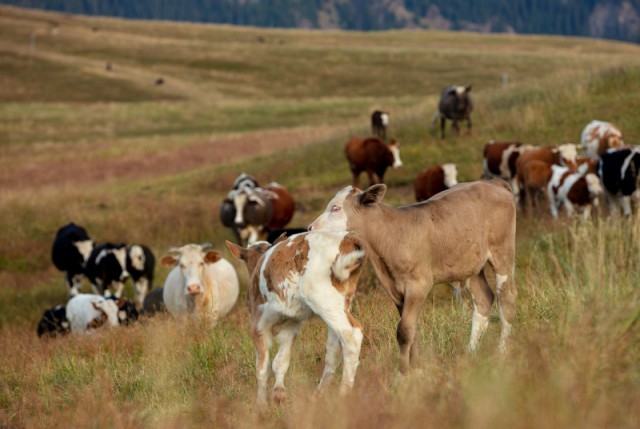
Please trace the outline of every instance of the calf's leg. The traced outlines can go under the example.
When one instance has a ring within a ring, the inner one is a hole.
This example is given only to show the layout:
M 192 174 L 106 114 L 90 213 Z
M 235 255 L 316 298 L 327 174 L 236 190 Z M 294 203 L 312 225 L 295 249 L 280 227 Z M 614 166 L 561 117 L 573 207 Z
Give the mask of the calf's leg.
M 256 348 L 256 372 L 258 388 L 257 389 L 257 396 L 256 400 L 259 407 L 263 407 L 267 405 L 267 386 L 269 375 L 269 350 L 271 343 L 271 325 L 263 326 L 261 330 L 258 330 L 257 327 L 253 327 L 251 333 L 254 344 Z
M 469 280 L 469 288 L 473 302 L 473 311 L 471 335 L 469 345 L 469 350 L 472 354 L 476 351 L 479 340 L 488 326 L 490 314 L 494 296 L 489 286 L 483 269 L 479 274 L 472 276 Z
M 276 338 L 280 346 L 278 351 L 273 360 L 272 368 L 275 375 L 275 383 L 273 391 L 273 401 L 280 404 L 285 398 L 285 393 L 286 389 L 284 385 L 284 379 L 290 363 L 291 353 L 291 349 L 294 341 L 300 330 L 300 322 L 292 322 L 281 326 L 279 332 L 276 334 Z
M 329 326 L 328 330 L 328 334 L 326 346 L 325 365 L 321 379 L 318 386 L 318 390 L 321 390 L 325 388 L 330 384 L 337 369 L 342 359 L 342 352 L 339 338 L 333 330 Z
M 417 363 L 418 348 L 414 343 L 417 326 L 417 321 L 426 297 L 432 285 L 428 285 L 427 290 L 420 290 L 423 286 L 419 284 L 406 284 L 404 300 L 402 307 L 402 313 L 400 321 L 397 328 L 397 339 L 400 350 L 400 370 L 402 374 L 407 374 L 411 364 Z

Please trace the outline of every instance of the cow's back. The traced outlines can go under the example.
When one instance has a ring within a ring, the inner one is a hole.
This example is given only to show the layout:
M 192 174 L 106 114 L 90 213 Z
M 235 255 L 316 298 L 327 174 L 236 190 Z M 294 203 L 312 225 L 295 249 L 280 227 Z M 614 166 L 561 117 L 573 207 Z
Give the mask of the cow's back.
M 217 304 L 215 304 L 213 299 L 208 300 L 213 307 L 217 306 L 217 312 L 220 317 L 224 316 L 229 313 L 237 301 L 239 293 L 239 281 L 235 269 L 231 263 L 225 259 L 221 259 L 214 263 L 206 265 L 204 282 L 206 287 L 216 288 L 218 292 Z M 208 293 L 213 291 L 209 288 Z

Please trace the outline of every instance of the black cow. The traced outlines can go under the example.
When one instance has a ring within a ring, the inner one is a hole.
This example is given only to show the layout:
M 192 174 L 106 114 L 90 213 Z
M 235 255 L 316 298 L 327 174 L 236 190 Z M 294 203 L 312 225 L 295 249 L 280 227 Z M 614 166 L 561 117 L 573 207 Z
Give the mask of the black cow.
M 386 132 L 389 121 L 389 114 L 390 113 L 378 110 L 375 110 L 371 116 L 371 122 L 372 134 L 378 137 L 383 140 L 387 139 L 386 138 Z
M 130 325 L 139 318 L 139 314 L 134 303 L 124 298 L 117 298 L 113 296 L 108 298 L 115 301 L 118 308 L 118 319 L 121 325 Z
M 153 283 L 153 279 L 155 266 L 155 258 L 150 248 L 144 245 L 132 244 L 127 247 L 126 269 L 132 280 L 134 288 L 134 300 L 137 308 L 142 308 L 143 302 L 146 295 Z
M 119 298 L 121 297 L 124 286 L 124 282 L 130 277 L 126 267 L 127 251 L 127 246 L 123 243 L 118 244 L 108 243 L 104 243 L 94 248 L 87 262 L 85 269 L 85 274 L 91 283 L 94 293 L 102 295 L 104 294 L 108 295 L 112 294 Z M 111 291 L 112 287 L 115 290 Z
M 445 123 L 447 119 L 452 120 L 452 129 L 459 133 L 458 121 L 466 120 L 469 132 L 471 131 L 472 123 L 470 115 L 473 109 L 473 104 L 471 96 L 471 85 L 465 87 L 461 86 L 452 86 L 445 88 L 442 92 L 438 107 L 437 113 L 440 119 L 441 131 L 441 138 L 445 138 Z
M 71 296 L 78 294 L 81 285 L 86 263 L 92 251 L 94 244 L 84 228 L 73 223 L 69 223 L 58 230 L 55 237 L 52 245 L 51 256 L 53 264 L 61 271 L 65 273 L 65 280 Z
M 146 295 L 143 304 L 144 315 L 151 316 L 158 312 L 166 312 L 166 308 L 164 304 L 163 295 L 163 288 L 159 287 L 154 289 Z
M 46 336 L 51 337 L 55 337 L 58 335 L 64 335 L 70 332 L 70 324 L 66 317 L 66 306 L 58 305 L 49 309 L 45 310 L 37 327 L 37 333 L 39 337 Z
M 640 175 L 640 148 L 636 147 L 617 150 L 613 149 L 603 153 L 600 157 L 598 165 L 598 174 L 605 190 L 605 198 L 608 202 L 609 210 L 612 215 L 617 213 L 617 207 L 616 202 L 619 202 L 625 216 L 631 215 L 631 197 L 637 190 L 637 186 Z

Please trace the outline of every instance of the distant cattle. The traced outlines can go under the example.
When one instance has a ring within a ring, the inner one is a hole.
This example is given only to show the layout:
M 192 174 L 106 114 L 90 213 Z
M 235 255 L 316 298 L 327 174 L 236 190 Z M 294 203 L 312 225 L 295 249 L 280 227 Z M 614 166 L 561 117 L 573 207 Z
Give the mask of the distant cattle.
M 609 149 L 618 149 L 624 146 L 623 136 L 620 130 L 614 125 L 608 122 L 594 120 L 585 126 L 581 134 L 581 143 L 584 155 L 592 159 L 596 159 Z
M 273 401 L 278 402 L 284 399 L 285 391 L 284 378 L 289 366 L 292 345 L 301 328 L 302 323 L 315 315 L 319 316 L 328 326 L 325 366 L 318 390 L 329 384 L 342 358 L 344 363 L 340 393 L 346 393 L 353 385 L 358 365 L 363 333 L 361 326 L 350 312 L 365 254 L 357 237 L 345 232 L 328 232 L 318 231 L 295 235 L 272 246 L 265 242 L 259 242 L 245 249 L 226 241 L 227 245 L 232 254 L 246 263 L 250 278 L 247 295 L 247 305 L 250 315 L 251 334 L 256 350 L 256 369 L 258 380 L 257 401 L 260 406 L 266 405 L 270 362 L 269 349 L 274 335 L 281 346 L 272 363 L 276 381 L 273 390 Z
M 90 282 L 95 293 L 100 295 L 104 294 L 108 295 L 112 294 L 118 298 L 122 296 L 125 281 L 129 278 L 129 274 L 127 270 L 127 248 L 125 244 L 104 243 L 94 248 L 87 262 L 85 273 Z
M 156 313 L 166 311 L 166 306 L 164 305 L 163 292 L 164 288 L 160 287 L 154 289 L 147 294 L 143 302 L 143 311 L 146 316 L 152 316 Z
M 54 239 L 52 246 L 51 255 L 52 261 L 56 267 L 65 274 L 65 280 L 71 296 L 78 294 L 82 283 L 82 279 L 85 269 L 85 265 L 92 251 L 94 244 L 84 228 L 73 223 L 69 223 L 58 230 Z
M 137 308 L 142 308 L 144 299 L 149 289 L 153 284 L 153 279 L 155 267 L 155 258 L 149 247 L 139 244 L 132 244 L 127 246 L 126 263 L 126 269 L 132 280 L 134 287 L 134 300 Z
M 598 172 L 605 190 L 605 198 L 608 204 L 610 214 L 614 215 L 618 213 L 617 204 L 622 207 L 623 215 L 630 216 L 632 212 L 631 203 L 631 196 L 637 195 L 638 187 L 638 181 L 640 178 L 640 147 L 629 148 L 616 150 L 610 150 L 602 154 L 599 161 Z
M 353 137 L 347 143 L 345 147 L 345 152 L 353 178 L 353 187 L 359 187 L 359 177 L 362 172 L 366 172 L 368 176 L 370 184 L 380 183 L 384 183 L 384 175 L 388 167 L 393 167 L 395 170 L 403 165 L 400 156 L 399 143 L 392 139 L 388 145 L 378 138 L 361 138 Z M 379 178 L 376 181 L 374 174 Z
M 189 315 L 194 318 L 204 320 L 211 325 L 215 325 L 218 319 L 229 313 L 237 300 L 239 292 L 239 284 L 236 272 L 232 265 L 226 260 L 221 257 L 220 253 L 210 248 L 210 244 L 199 245 L 195 244 L 189 244 L 176 248 L 168 250 L 172 255 L 165 256 L 160 260 L 163 265 L 174 267 L 167 276 L 163 289 L 163 301 L 170 314 L 175 317 Z
M 233 188 L 222 203 L 220 210 L 220 218 L 222 223 L 233 231 L 238 243 L 252 243 L 264 237 L 269 230 L 283 228 L 292 218 L 295 211 L 295 202 L 288 190 L 280 184 L 273 182 L 264 189 L 260 187 L 255 179 L 243 173 L 236 181 Z
M 417 176 L 414 185 L 416 201 L 418 202 L 426 200 L 430 198 L 438 193 L 450 188 L 457 184 L 457 169 L 455 164 L 450 163 L 446 164 L 433 166 L 422 171 Z
M 516 179 L 513 185 L 513 189 L 520 202 L 524 208 L 527 204 L 536 205 L 539 195 L 546 195 L 547 185 L 551 177 L 551 165 L 561 165 L 566 166 L 572 169 L 576 169 L 577 150 L 576 145 L 572 143 L 568 143 L 557 146 L 543 147 L 538 147 L 522 152 L 516 162 Z
M 119 314 L 119 310 L 116 301 L 99 295 L 89 294 L 78 294 L 70 299 L 66 307 L 66 315 L 70 325 L 71 331 L 75 333 L 80 333 L 97 328 L 105 324 L 114 327 L 120 325 Z
M 507 181 L 513 188 L 516 177 L 516 163 L 521 153 L 534 147 L 530 145 L 525 145 L 518 141 L 495 141 L 491 140 L 484 146 L 483 155 L 483 178 L 488 179 L 498 177 Z
M 443 89 L 438 106 L 438 116 L 440 120 L 441 138 L 445 138 L 445 126 L 446 120 L 451 120 L 453 130 L 459 133 L 458 121 L 467 120 L 467 127 L 470 133 L 472 127 L 471 114 L 473 107 L 473 101 L 470 93 L 472 88 L 470 84 L 467 86 L 450 86 Z
M 572 171 L 567 167 L 555 165 L 551 165 L 552 173 L 551 178 L 547 186 L 547 190 L 552 216 L 558 219 L 559 208 L 564 207 L 567 215 L 571 217 L 575 211 L 574 207 L 579 207 L 583 212 L 583 219 L 589 218 L 592 208 L 598 206 L 598 198 L 603 192 L 602 186 L 597 175 L 593 173 L 589 173 L 589 163 L 583 163 L 576 171 Z
M 415 339 L 420 312 L 433 285 L 444 282 L 469 281 L 469 289 L 474 303 L 469 350 L 475 352 L 479 340 L 489 324 L 492 304 L 496 295 L 502 327 L 499 349 L 504 352 L 515 316 L 517 291 L 514 284 L 516 223 L 516 208 L 512 192 L 503 180 L 491 180 L 460 184 L 421 203 L 397 208 L 381 203 L 386 190 L 386 185 L 375 185 L 363 191 L 349 186 L 338 192 L 323 212 L 309 227 L 310 231 L 332 229 L 352 232 L 361 240 L 378 278 L 401 315 L 397 330 L 401 358 L 400 372 L 407 374 L 411 364 L 415 364 L 418 353 Z M 488 286 L 486 264 L 491 265 L 495 281 L 495 288 Z
M 375 110 L 371 116 L 371 122 L 372 134 L 377 137 L 384 141 L 386 138 L 386 133 L 389 122 L 389 113 L 378 110 Z
M 58 335 L 64 335 L 70 332 L 70 325 L 67 319 L 65 306 L 61 305 L 57 305 L 44 311 L 41 319 L 38 324 L 37 333 L 39 337 L 46 336 L 51 337 L 55 337 Z

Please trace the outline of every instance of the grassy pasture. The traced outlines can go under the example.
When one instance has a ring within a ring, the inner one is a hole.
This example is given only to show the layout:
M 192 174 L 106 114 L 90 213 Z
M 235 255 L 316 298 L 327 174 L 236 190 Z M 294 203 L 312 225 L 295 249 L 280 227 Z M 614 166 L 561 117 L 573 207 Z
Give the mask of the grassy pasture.
M 481 174 L 481 148 L 488 139 L 517 139 L 538 145 L 578 140 L 582 127 L 594 117 L 618 124 L 631 145 L 640 138 L 640 49 L 634 45 L 585 39 L 404 31 L 372 33 L 314 32 L 129 21 L 78 17 L 0 7 L 0 225 L 4 227 L 0 248 L 0 413 L 3 427 L 40 427 L 70 424 L 82 427 L 409 427 L 638 427 L 640 402 L 638 256 L 640 237 L 638 219 L 585 223 L 551 222 L 547 215 L 518 219 L 518 322 L 514 329 L 512 350 L 503 362 L 495 352 L 499 327 L 496 313 L 475 358 L 464 353 L 470 329 L 470 307 L 456 308 L 446 285 L 437 285 L 422 314 L 419 335 L 423 364 L 405 379 L 397 378 L 396 313 L 369 269 L 363 276 L 353 315 L 365 326 L 366 334 L 355 391 L 345 399 L 312 395 L 322 368 L 326 332 L 318 321 L 307 324 L 295 346 L 288 378 L 291 402 L 260 415 L 254 409 L 255 380 L 253 347 L 248 334 L 247 314 L 242 302 L 214 329 L 160 317 L 130 328 L 41 342 L 33 331 L 43 309 L 67 299 L 62 277 L 50 263 L 50 244 L 57 227 L 72 220 L 86 227 L 94 239 L 147 243 L 158 256 L 175 244 L 210 241 L 220 250 L 231 234 L 220 226 L 217 215 L 220 200 L 240 171 L 250 172 L 263 182 L 276 180 L 292 190 L 299 206 L 291 226 L 304 226 L 317 216 L 332 195 L 351 180 L 341 150 L 348 135 L 368 133 L 368 114 L 378 106 L 391 111 L 391 134 L 401 142 L 404 168 L 387 174 L 389 204 L 411 204 L 415 174 L 432 163 L 457 162 L 461 180 L 473 180 Z M 427 129 L 441 87 L 451 83 L 473 83 L 476 107 L 473 134 L 441 140 Z M 509 71 L 510 89 L 501 89 L 502 72 Z M 161 284 L 168 269 L 158 267 L 156 284 Z M 244 287 L 247 277 L 245 268 L 236 264 Z M 36 34 L 35 51 L 30 54 L 30 34 Z M 153 85 L 161 75 L 165 85 Z

